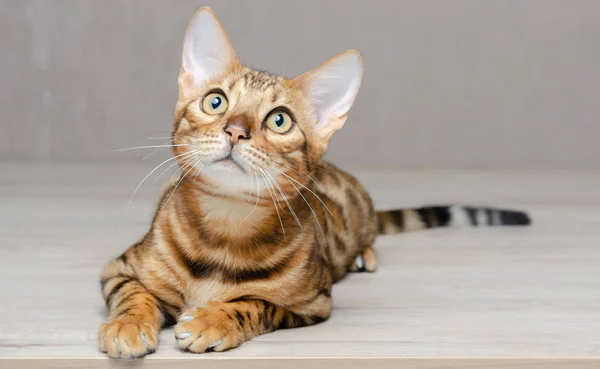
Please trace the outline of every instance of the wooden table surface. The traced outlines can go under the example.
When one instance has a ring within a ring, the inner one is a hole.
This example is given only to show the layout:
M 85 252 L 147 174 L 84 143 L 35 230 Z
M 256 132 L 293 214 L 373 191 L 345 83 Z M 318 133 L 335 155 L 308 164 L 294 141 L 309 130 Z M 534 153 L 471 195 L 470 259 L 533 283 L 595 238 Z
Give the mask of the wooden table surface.
M 371 192 L 379 209 L 439 203 L 463 203 L 521 208 L 531 213 L 535 224 L 530 228 L 440 229 L 379 238 L 376 242 L 380 268 L 375 274 L 354 274 L 333 287 L 334 311 L 329 321 L 312 327 L 279 331 L 259 337 L 227 353 L 196 355 L 177 351 L 172 329 L 163 330 L 157 352 L 145 361 L 163 358 L 282 357 L 404 357 L 437 359 L 444 358 L 600 358 L 600 171 L 419 171 L 359 170 L 353 171 Z M 0 357 L 102 358 L 96 347 L 96 330 L 106 316 L 97 278 L 104 264 L 136 240 L 148 228 L 160 183 L 149 180 L 127 206 L 136 184 L 154 167 L 145 165 L 69 164 L 5 164 L 0 165 Z

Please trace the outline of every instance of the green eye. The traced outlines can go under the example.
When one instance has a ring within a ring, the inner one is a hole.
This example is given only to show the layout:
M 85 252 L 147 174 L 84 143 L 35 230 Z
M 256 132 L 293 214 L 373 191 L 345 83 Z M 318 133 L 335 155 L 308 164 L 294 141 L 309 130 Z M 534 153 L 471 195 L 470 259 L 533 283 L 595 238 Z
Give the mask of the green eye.
M 228 106 L 228 101 L 226 97 L 221 93 L 217 92 L 213 92 L 205 96 L 202 102 L 202 110 L 206 113 L 212 115 L 216 115 L 223 114 L 227 110 Z
M 290 115 L 283 111 L 274 111 L 267 117 L 266 122 L 267 127 L 276 133 L 283 134 L 288 132 L 292 128 L 293 124 L 292 117 L 291 119 Z

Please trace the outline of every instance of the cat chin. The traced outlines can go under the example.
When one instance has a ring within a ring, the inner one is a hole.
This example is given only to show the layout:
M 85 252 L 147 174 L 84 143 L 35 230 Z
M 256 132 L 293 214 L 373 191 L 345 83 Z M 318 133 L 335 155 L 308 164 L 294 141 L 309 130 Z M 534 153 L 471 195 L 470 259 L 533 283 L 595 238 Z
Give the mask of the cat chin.
M 207 180 L 219 186 L 220 192 L 235 194 L 241 193 L 256 192 L 257 189 L 256 180 L 253 175 L 248 174 L 235 164 L 228 162 L 218 162 L 205 166 L 202 170 L 202 175 L 206 181 Z

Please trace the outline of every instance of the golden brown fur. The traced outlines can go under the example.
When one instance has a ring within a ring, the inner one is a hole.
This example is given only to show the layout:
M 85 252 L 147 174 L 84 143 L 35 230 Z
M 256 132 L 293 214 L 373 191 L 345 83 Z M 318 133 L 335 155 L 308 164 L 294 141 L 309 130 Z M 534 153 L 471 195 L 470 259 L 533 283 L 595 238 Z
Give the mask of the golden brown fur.
M 231 323 L 225 336 L 215 331 L 195 341 L 184 340 L 179 346 L 195 351 L 205 351 L 210 343 L 225 341 L 214 349 L 221 350 L 236 346 L 253 336 L 278 328 L 313 324 L 327 319 L 331 310 L 331 284 L 345 275 L 357 255 L 372 244 L 376 234 L 376 218 L 370 198 L 354 178 L 318 158 L 302 133 L 298 132 L 291 140 L 275 144 L 266 140 L 257 143 L 252 156 L 258 165 L 279 165 L 279 169 L 295 180 L 278 182 L 283 194 L 289 194 L 290 209 L 279 192 L 273 189 L 277 209 L 268 194 L 258 199 L 254 214 L 246 219 L 216 216 L 204 209 L 203 204 L 220 201 L 220 209 L 228 209 L 232 202 L 243 202 L 251 212 L 257 199 L 232 198 L 219 194 L 219 189 L 200 176 L 189 174 L 182 180 L 176 179 L 164 193 L 150 230 L 144 238 L 107 267 L 102 275 L 104 293 L 113 321 L 145 321 L 147 315 L 153 315 L 152 328 L 145 333 L 149 340 L 148 349 L 154 349 L 159 325 L 186 313 L 206 318 L 178 324 L 176 332 L 189 329 L 201 331 L 213 321 Z M 295 111 L 302 111 L 301 99 L 288 90 L 288 81 L 243 68 L 229 75 L 220 86 L 232 85 L 244 91 L 268 84 L 266 96 L 279 95 L 276 103 L 297 104 Z M 200 124 L 188 102 L 199 99 L 194 96 L 177 105 L 174 143 L 181 143 L 196 137 L 207 140 L 223 127 Z M 121 346 L 121 356 L 136 356 L 141 350 L 126 352 Z M 139 302 L 127 296 L 132 293 L 145 304 L 143 312 L 138 307 Z M 112 329 L 110 324 L 100 331 L 101 340 Z M 174 155 L 180 155 L 184 149 L 176 146 Z M 302 228 L 292 215 L 290 208 L 295 211 Z M 257 324 L 256 319 L 263 320 L 263 325 Z M 129 334 L 127 330 L 121 330 L 121 334 Z
M 403 230 L 400 213 L 376 212 L 368 194 L 355 178 L 321 159 L 332 133 L 341 127 L 348 112 L 326 119 L 325 126 L 316 124 L 315 109 L 308 96 L 307 86 L 328 64 L 308 74 L 289 80 L 242 66 L 236 58 L 231 58 L 220 72 L 198 84 L 194 75 L 182 69 L 179 79 L 180 92 L 174 118 L 173 151 L 182 169 L 164 190 L 149 231 L 142 239 L 106 266 L 101 276 L 102 290 L 110 315 L 107 323 L 101 327 L 98 336 L 100 349 L 113 357 L 128 358 L 140 357 L 156 349 L 160 327 L 174 324 L 179 348 L 193 352 L 220 351 L 235 347 L 255 336 L 278 329 L 305 326 L 324 321 L 331 315 L 331 285 L 344 277 L 348 271 L 375 271 L 376 261 L 372 246 L 378 232 L 387 233 Z M 283 135 L 264 127 L 270 112 L 282 110 L 293 117 L 294 127 Z M 228 100 L 227 111 L 216 115 L 207 114 L 202 108 L 203 98 L 212 91 L 216 91 Z M 417 210 L 406 210 L 402 214 L 419 216 L 421 227 L 446 225 L 436 212 L 420 214 Z M 245 133 L 238 141 L 228 129 L 233 122 Z

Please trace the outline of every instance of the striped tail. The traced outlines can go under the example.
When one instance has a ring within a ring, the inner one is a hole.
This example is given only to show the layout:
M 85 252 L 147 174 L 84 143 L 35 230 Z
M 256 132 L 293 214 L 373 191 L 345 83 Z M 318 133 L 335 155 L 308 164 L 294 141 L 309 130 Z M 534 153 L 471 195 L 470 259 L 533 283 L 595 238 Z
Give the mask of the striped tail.
M 378 228 L 378 234 L 391 234 L 416 230 L 449 226 L 523 226 L 531 224 L 531 220 L 527 213 L 521 211 L 507 210 L 485 207 L 455 206 L 431 206 L 409 209 L 402 209 L 377 212 Z

